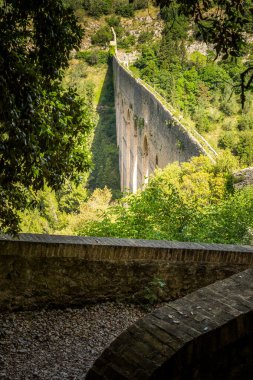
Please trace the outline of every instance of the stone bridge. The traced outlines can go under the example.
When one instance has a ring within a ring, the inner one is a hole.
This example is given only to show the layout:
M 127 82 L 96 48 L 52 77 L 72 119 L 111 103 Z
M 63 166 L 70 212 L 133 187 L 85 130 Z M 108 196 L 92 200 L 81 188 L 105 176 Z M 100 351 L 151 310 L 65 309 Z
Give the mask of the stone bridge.
M 156 310 L 131 326 L 114 341 L 103 353 L 86 376 L 87 380 L 211 380 L 252 380 L 253 374 L 253 270 L 251 269 L 199 290 Z
M 217 154 L 204 138 L 193 128 L 189 126 L 187 128 L 179 121 L 180 115 L 176 118 L 176 111 L 171 109 L 171 106 L 153 89 L 138 78 L 136 79 L 126 66 L 118 58 L 116 53 L 113 59 L 113 64 L 115 95 L 117 141 L 119 148 L 119 164 L 121 179 L 121 190 L 128 190 L 134 192 L 148 181 L 148 177 L 152 173 L 156 167 L 163 168 L 169 163 L 176 161 L 182 162 L 190 160 L 194 156 L 205 155 L 209 156 L 211 160 L 214 160 Z
M 106 300 L 135 301 L 144 301 L 146 292 L 156 278 L 165 282 L 166 286 L 160 298 L 171 302 L 140 320 L 121 335 L 108 347 L 87 374 L 87 380 L 135 380 L 196 379 L 207 380 L 216 379 L 249 380 L 253 377 L 253 268 L 253 248 L 249 246 L 239 246 L 215 244 L 190 243 L 85 237 L 51 236 L 23 234 L 17 240 L 7 236 L 0 237 L 0 311 L 27 310 L 45 308 L 79 306 Z

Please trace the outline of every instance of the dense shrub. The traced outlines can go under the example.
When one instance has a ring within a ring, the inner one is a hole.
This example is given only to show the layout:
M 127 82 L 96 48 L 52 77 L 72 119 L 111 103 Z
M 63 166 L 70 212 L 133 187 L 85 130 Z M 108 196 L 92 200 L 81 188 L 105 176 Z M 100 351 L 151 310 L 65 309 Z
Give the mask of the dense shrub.
M 240 117 L 237 128 L 241 131 L 248 130 L 252 130 L 253 128 L 253 119 L 252 115 L 244 114 Z
M 253 161 L 253 148 L 252 150 L 253 144 L 253 131 L 251 130 L 247 130 L 249 131 L 244 131 L 239 134 L 239 140 L 236 146 L 236 151 L 235 153 L 239 156 L 240 162 L 244 165 L 248 166 L 252 165 Z
M 98 50 L 94 50 L 92 51 L 82 51 L 77 53 L 77 58 L 85 60 L 88 64 L 92 66 L 100 64 L 104 64 L 108 62 L 108 53 L 104 51 Z
M 201 110 L 199 113 L 195 114 L 195 116 L 194 118 L 196 122 L 196 129 L 201 133 L 205 132 L 209 132 L 212 129 L 210 119 L 207 114 L 204 113 L 202 109 L 202 113 Z
M 115 4 L 115 13 L 123 17 L 130 18 L 134 16 L 134 8 L 133 4 L 128 4 L 128 3 L 124 1 L 120 1 Z
M 113 38 L 113 34 L 109 26 L 103 26 L 105 27 L 101 27 L 91 38 L 91 40 L 92 44 L 102 46 L 106 46 Z
M 229 148 L 232 151 L 234 151 L 236 147 L 238 139 L 238 134 L 236 134 L 236 132 L 227 131 L 223 133 L 218 142 L 218 146 L 223 149 Z
M 136 41 L 136 40 L 135 36 L 131 35 L 127 35 L 129 36 L 126 36 L 118 40 L 118 47 L 121 48 L 126 49 L 135 45 Z
M 110 27 L 116 27 L 120 26 L 120 22 L 121 20 L 120 16 L 112 15 L 109 17 L 108 17 L 105 19 L 107 23 Z
M 83 6 L 83 0 L 63 0 L 63 4 L 74 9 L 75 11 L 81 9 Z
M 134 8 L 135 10 L 144 9 L 148 7 L 148 0 L 134 0 Z
M 235 95 L 230 96 L 230 97 L 225 94 L 220 104 L 220 109 L 226 116 L 230 116 L 234 115 L 239 112 L 240 106 L 235 96 Z
M 216 64 L 213 63 L 209 63 L 201 69 L 199 73 L 200 73 L 200 79 L 208 85 L 210 89 L 214 90 L 218 87 L 222 90 L 224 90 L 227 84 L 230 80 L 229 74 L 221 67 Z
M 148 31 L 145 31 L 141 32 L 138 38 L 138 43 L 140 44 L 144 44 L 152 40 L 153 36 L 153 33 Z
M 205 157 L 198 157 L 180 165 L 176 163 L 169 165 L 163 170 L 157 170 L 155 176 L 150 181 L 143 191 L 124 197 L 118 205 L 109 208 L 100 220 L 79 227 L 78 234 L 96 236 L 109 236 L 130 238 L 163 239 L 185 241 L 195 241 L 223 243 L 252 243 L 253 211 L 253 188 L 235 191 L 228 185 L 231 181 L 231 173 L 234 169 L 234 158 L 227 152 L 223 157 L 219 158 L 216 165 L 212 165 L 209 159 Z
M 88 14 L 94 17 L 99 17 L 103 15 L 104 14 L 106 15 L 112 13 L 113 11 L 113 4 L 112 0 L 84 0 L 83 5 L 84 9 L 87 10 Z

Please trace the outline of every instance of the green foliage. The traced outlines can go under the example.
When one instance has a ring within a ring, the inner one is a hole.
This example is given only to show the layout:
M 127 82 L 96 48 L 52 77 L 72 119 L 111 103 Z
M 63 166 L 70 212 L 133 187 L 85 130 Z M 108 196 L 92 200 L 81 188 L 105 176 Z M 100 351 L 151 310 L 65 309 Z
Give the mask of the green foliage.
M 39 191 L 36 196 L 36 206 L 30 209 L 26 209 L 23 213 L 20 214 L 21 220 L 21 228 L 22 232 L 43 233 L 51 233 L 55 230 L 64 228 L 67 223 L 66 215 L 60 212 L 57 200 L 55 191 L 51 190 L 50 188 L 46 187 L 43 191 Z
M 176 21 L 176 15 L 179 15 L 195 22 L 196 27 L 201 39 L 208 43 L 212 43 L 216 52 L 217 56 L 221 56 L 223 59 L 239 57 L 245 55 L 246 47 L 248 43 L 246 36 L 248 32 L 252 29 L 253 16 L 252 11 L 252 2 L 249 0 L 242 2 L 238 1 L 222 0 L 212 1 L 214 0 L 189 0 L 191 1 L 182 0 L 178 1 L 174 0 L 158 0 L 157 2 L 161 7 L 161 13 L 166 15 L 176 9 L 177 13 L 171 19 Z M 245 91 L 250 90 L 253 77 L 252 55 L 249 54 L 247 60 L 247 66 L 241 74 L 240 78 L 241 94 L 241 103 L 243 107 L 246 100 Z
M 63 4 L 68 8 L 71 8 L 76 11 L 82 8 L 83 6 L 83 0 L 63 0 Z
M 242 131 L 239 135 L 239 140 L 237 144 L 236 145 L 235 154 L 239 156 L 241 161 L 243 165 L 249 166 L 252 164 L 253 160 L 253 148 L 252 150 L 253 144 L 253 132 L 252 130 L 248 130 L 246 131 Z
M 91 66 L 108 63 L 108 52 L 100 50 L 92 50 L 90 51 L 82 51 L 78 52 L 76 56 L 78 59 L 82 59 L 86 62 Z
M 199 241 L 223 243 L 248 243 L 252 242 L 253 212 L 253 188 L 235 191 L 231 184 L 231 173 L 237 165 L 236 159 L 227 150 L 214 166 L 206 157 L 193 158 L 190 163 L 185 163 L 180 166 L 176 163 L 169 165 L 163 170 L 159 169 L 142 192 L 125 196 L 118 204 L 110 207 L 105 213 L 101 214 L 101 220 L 82 225 L 76 230 L 78 234 L 85 234 L 97 236 L 108 236 L 153 239 L 163 239 L 185 241 Z M 152 286 L 148 288 L 147 296 L 153 296 Z
M 2 206 L 0 212 L 0 231 L 5 232 L 17 232 L 19 220 L 17 210 L 21 210 L 28 205 L 27 191 L 31 188 L 36 191 L 42 189 L 45 183 L 54 188 L 59 188 L 67 178 L 79 182 L 79 173 L 89 169 L 90 159 L 86 143 L 87 135 L 91 127 L 88 108 L 78 96 L 74 89 L 64 89 L 61 84 L 63 71 L 68 65 L 70 52 L 79 46 L 83 33 L 77 22 L 72 10 L 63 6 L 62 2 L 57 0 L 46 0 L 42 2 L 8 0 L 8 6 L 0 7 L 0 162 L 1 168 L 0 187 Z
M 144 9 L 148 7 L 149 0 L 134 0 L 133 5 L 134 5 L 134 9 L 137 10 Z
M 105 19 L 107 23 L 110 27 L 119 27 L 120 25 L 121 19 L 120 17 L 115 15 L 110 15 L 112 16 L 108 17 Z
M 94 17 L 98 17 L 97 18 L 105 14 L 106 15 L 107 15 L 113 12 L 113 4 L 112 0 L 84 0 L 83 2 L 83 6 L 86 11 L 87 9 L 88 14 Z
M 197 70 L 200 70 L 206 66 L 207 62 L 207 57 L 199 52 L 198 51 L 194 51 L 196 52 L 191 53 L 189 57 L 189 63 L 193 63 Z
M 124 0 L 120 0 L 116 2 L 115 7 L 115 13 L 123 17 L 130 18 L 134 16 L 134 8 L 133 4 L 129 4 L 128 1 Z
M 242 114 L 240 118 L 239 119 L 237 127 L 239 131 L 252 130 L 253 130 L 253 116 L 250 114 Z
M 119 39 L 118 42 L 118 47 L 124 49 L 128 49 L 126 48 L 133 47 L 135 45 L 136 41 L 136 40 L 135 36 L 134 36 L 130 34 L 125 36 L 124 37 Z
M 138 39 L 138 44 L 145 44 L 150 41 L 151 41 L 153 37 L 153 33 L 148 31 L 142 31 L 139 36 Z
M 222 100 L 220 105 L 220 109 L 226 116 L 230 116 L 234 115 L 238 113 L 240 109 L 240 105 L 238 103 L 234 94 L 233 94 L 229 97 L 224 94 L 225 95 L 223 100 Z
M 108 26 L 103 26 L 105 27 L 101 27 L 93 36 L 92 34 L 91 40 L 92 44 L 100 46 L 106 46 L 112 39 L 113 41 L 113 34 L 111 28 Z
M 214 62 L 214 58 L 210 53 L 206 56 L 198 52 L 187 54 L 185 46 L 187 39 L 187 32 L 189 25 L 186 17 L 181 13 L 179 4 L 173 2 L 173 7 L 164 7 L 161 12 L 165 22 L 162 41 L 158 44 L 147 43 L 142 46 L 142 54 L 135 64 L 136 68 L 140 77 L 151 84 L 169 102 L 185 116 L 189 116 L 194 122 L 197 130 L 201 133 L 207 134 L 213 144 L 217 143 L 218 147 L 222 149 L 230 148 L 233 153 L 237 154 L 244 166 L 252 156 L 248 153 L 243 155 L 242 142 L 237 150 L 239 135 L 235 130 L 237 124 L 239 130 L 246 130 L 251 129 L 251 111 L 252 95 L 245 104 L 244 115 L 239 116 L 240 106 L 239 89 L 233 85 L 240 79 L 240 73 L 246 68 L 245 63 L 246 58 L 231 62 L 231 60 Z M 232 133 L 223 133 L 228 131 Z
M 57 233 L 66 234 L 74 234 L 76 227 L 78 230 L 80 223 L 82 226 L 86 223 L 99 219 L 99 213 L 105 210 L 108 206 L 111 199 L 111 192 L 107 189 L 97 189 L 88 197 L 87 191 L 83 184 L 76 186 L 72 183 L 68 182 L 61 191 L 57 192 L 54 191 L 48 187 L 36 194 L 36 201 L 31 206 L 19 214 L 21 221 L 21 231 L 25 233 L 40 233 L 53 234 Z
M 80 205 L 79 212 L 74 214 L 69 214 L 67 220 L 66 226 L 59 233 L 64 234 L 70 235 L 77 234 L 77 230 L 78 231 L 91 223 L 94 223 L 100 221 L 104 213 L 108 208 L 111 201 L 112 196 L 111 191 L 107 188 L 102 189 L 96 189 L 84 203 L 83 201 Z M 58 233 L 60 231 L 54 231 Z
M 72 214 L 79 213 L 80 208 L 81 204 L 87 200 L 88 198 L 88 192 L 86 186 L 86 177 L 81 184 L 77 185 L 74 184 L 70 182 L 66 182 L 64 186 L 56 193 L 56 197 L 58 204 L 59 211 L 68 214 Z
M 195 214 L 190 224 L 185 228 L 184 235 L 185 240 L 210 242 L 230 244 L 252 244 L 253 211 L 253 187 L 236 191 L 234 194 L 215 205 L 210 206 L 200 212 Z
M 143 129 L 145 125 L 145 121 L 144 118 L 140 117 L 137 115 L 135 115 L 134 118 L 134 122 L 136 127 L 140 129 Z
M 117 205 L 111 208 L 100 223 L 91 223 L 86 229 L 82 229 L 77 233 L 84 234 L 89 234 L 97 236 L 108 236 L 155 239 L 174 239 L 179 240 L 183 238 L 183 232 L 185 224 L 191 220 L 194 210 L 200 210 L 210 204 L 214 204 L 225 196 L 227 189 L 227 173 L 223 173 L 214 167 L 207 158 L 195 158 L 189 163 L 184 163 L 181 168 L 177 163 L 170 165 L 164 170 L 158 170 L 145 189 L 135 195 L 131 194 L 122 199 Z
M 228 73 L 221 67 L 215 64 L 211 63 L 207 63 L 204 67 L 203 65 L 200 71 L 200 79 L 208 85 L 209 89 L 213 90 L 217 88 L 218 85 L 221 90 L 224 90 L 226 83 L 230 83 L 230 78 Z
M 179 14 L 188 17 L 193 18 L 203 39 L 208 42 L 212 42 L 218 54 L 229 55 L 233 57 L 237 56 L 243 47 L 244 38 L 243 33 L 252 22 L 251 1 L 246 1 L 242 4 L 237 1 L 223 0 L 219 0 L 215 1 L 211 0 L 203 0 L 199 1 L 193 0 L 188 1 L 184 0 L 158 0 L 157 3 L 160 4 L 162 14 L 177 8 Z M 220 12 L 212 12 L 215 5 Z
M 158 302 L 162 300 L 165 293 L 166 287 L 166 282 L 159 278 L 155 277 L 154 278 L 151 282 L 150 280 L 149 284 L 145 288 L 143 291 L 138 292 L 137 296 L 143 298 L 143 301 L 148 304 L 153 305 Z
M 238 134 L 235 132 L 227 131 L 226 130 L 220 138 L 218 143 L 221 148 L 225 149 L 229 148 L 232 152 L 237 144 L 238 140 Z
M 110 188 L 114 197 L 118 197 L 119 194 L 120 184 L 118 162 L 119 162 L 116 138 L 115 120 L 114 95 L 112 64 L 110 62 L 103 86 L 97 109 L 99 117 L 98 122 L 95 129 L 95 133 L 91 149 L 93 154 L 94 168 L 89 178 L 88 185 L 89 189 L 93 191 L 97 188 L 102 188 L 106 187 Z
M 148 0 L 136 0 L 132 1 L 124 0 L 83 0 L 83 7 L 88 13 L 90 15 L 97 18 L 101 17 L 103 15 L 107 15 L 115 13 L 120 16 L 124 17 L 129 18 L 134 16 L 134 11 L 137 10 L 147 8 L 148 4 Z M 117 26 L 118 22 L 114 15 L 109 18 L 108 24 L 111 26 Z M 76 9 L 75 3 L 80 0 L 64 0 Z M 74 3 L 73 6 L 71 3 Z M 113 23 L 116 22 L 116 24 Z

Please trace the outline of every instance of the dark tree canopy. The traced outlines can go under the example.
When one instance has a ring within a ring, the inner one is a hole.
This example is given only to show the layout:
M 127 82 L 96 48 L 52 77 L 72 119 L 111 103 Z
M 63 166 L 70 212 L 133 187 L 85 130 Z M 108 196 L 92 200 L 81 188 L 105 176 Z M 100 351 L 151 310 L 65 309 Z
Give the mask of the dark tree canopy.
M 90 128 L 85 104 L 80 100 L 73 89 L 64 89 L 61 84 L 63 71 L 67 66 L 70 53 L 72 49 L 77 49 L 81 41 L 82 31 L 78 25 L 72 10 L 63 6 L 61 0 L 0 0 L 0 196 L 1 200 L 0 217 L 0 232 L 17 232 L 19 220 L 17 212 L 27 206 L 28 200 L 27 192 L 42 189 L 45 183 L 54 188 L 59 188 L 67 178 L 78 181 L 79 174 L 88 169 L 90 164 L 90 159 L 86 149 L 85 138 Z
M 247 43 L 247 33 L 253 33 L 253 7 L 252 0 L 156 0 L 161 8 L 170 7 L 177 7 L 178 12 L 190 18 L 196 23 L 204 41 L 208 43 L 212 43 L 217 54 L 224 59 L 231 57 L 235 58 L 241 56 L 245 51 L 245 47 Z M 241 74 L 241 83 L 242 105 L 245 103 L 245 91 L 251 87 L 253 80 L 253 65 L 249 65 L 246 71 Z

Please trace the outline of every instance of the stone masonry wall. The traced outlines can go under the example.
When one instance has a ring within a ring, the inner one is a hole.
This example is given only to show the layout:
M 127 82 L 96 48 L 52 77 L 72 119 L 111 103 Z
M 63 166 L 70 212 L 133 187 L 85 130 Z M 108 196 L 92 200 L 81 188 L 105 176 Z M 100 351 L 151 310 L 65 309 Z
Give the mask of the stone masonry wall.
M 87 380 L 227 380 L 251 380 L 253 375 L 253 270 L 251 269 L 201 289 L 156 310 L 131 326 L 124 332 L 102 353 L 86 376 Z
M 119 148 L 121 183 L 121 190 L 129 189 L 133 193 L 146 182 L 149 175 L 154 171 L 155 167 L 163 168 L 169 163 L 176 161 L 182 162 L 187 161 L 194 156 L 198 156 L 202 154 L 206 155 L 207 153 L 203 147 L 180 123 L 175 120 L 170 112 L 139 80 L 132 77 L 128 71 L 124 68 L 115 56 L 113 62 L 115 94 L 116 121 L 117 133 L 117 140 Z
M 107 300 L 137 300 L 145 298 L 147 290 L 154 279 L 160 279 L 166 282 L 166 288 L 162 298 L 171 300 L 248 268 L 253 267 L 253 248 L 246 246 L 218 245 L 123 239 L 33 235 L 23 234 L 18 241 L 5 235 L 0 238 L 0 310 L 28 309 L 54 306 L 63 307 Z

